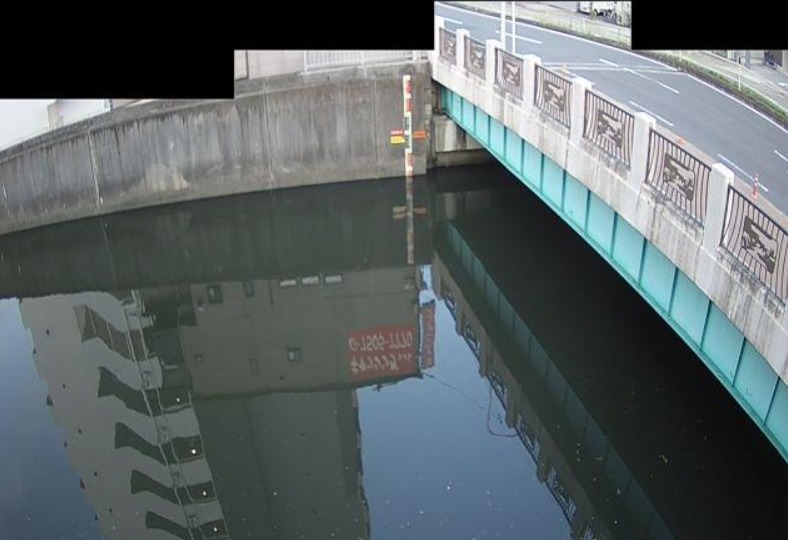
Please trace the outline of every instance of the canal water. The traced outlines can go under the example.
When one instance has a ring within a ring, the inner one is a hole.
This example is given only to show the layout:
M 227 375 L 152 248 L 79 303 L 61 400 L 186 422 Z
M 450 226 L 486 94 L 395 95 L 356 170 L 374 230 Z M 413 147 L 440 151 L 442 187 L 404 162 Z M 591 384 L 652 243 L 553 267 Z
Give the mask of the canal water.
M 497 165 L 442 170 L 414 181 L 413 212 L 408 216 L 403 179 L 381 180 L 255 194 L 156 208 L 53 226 L 0 239 L 0 539 L 466 539 L 785 539 L 787 465 L 704 366 L 656 314 L 565 225 Z

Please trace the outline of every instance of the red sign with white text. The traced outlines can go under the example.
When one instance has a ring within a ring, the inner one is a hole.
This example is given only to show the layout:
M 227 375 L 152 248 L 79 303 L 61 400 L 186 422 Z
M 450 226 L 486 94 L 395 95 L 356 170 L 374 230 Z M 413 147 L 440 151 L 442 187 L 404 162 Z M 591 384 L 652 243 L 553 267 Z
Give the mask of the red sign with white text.
M 416 328 L 412 325 L 405 326 L 384 326 L 348 332 L 347 347 L 348 359 L 351 375 L 351 379 L 355 381 L 407 375 L 417 372 L 415 353 L 416 349 Z

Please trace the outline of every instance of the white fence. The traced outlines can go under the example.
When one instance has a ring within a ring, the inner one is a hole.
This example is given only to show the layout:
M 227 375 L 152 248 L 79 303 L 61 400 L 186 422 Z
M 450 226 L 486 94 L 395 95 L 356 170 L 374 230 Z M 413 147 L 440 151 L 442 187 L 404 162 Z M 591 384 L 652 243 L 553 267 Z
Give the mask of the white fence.
M 367 66 L 403 63 L 427 59 L 427 51 L 402 50 L 398 51 L 322 50 L 263 51 L 245 50 L 236 50 L 235 55 L 235 80 L 255 79 L 286 74 L 313 72 L 357 66 Z
M 356 65 L 361 66 L 412 61 L 419 61 L 423 56 L 420 51 L 347 51 L 337 50 L 335 51 L 304 51 L 304 70 L 308 72 Z

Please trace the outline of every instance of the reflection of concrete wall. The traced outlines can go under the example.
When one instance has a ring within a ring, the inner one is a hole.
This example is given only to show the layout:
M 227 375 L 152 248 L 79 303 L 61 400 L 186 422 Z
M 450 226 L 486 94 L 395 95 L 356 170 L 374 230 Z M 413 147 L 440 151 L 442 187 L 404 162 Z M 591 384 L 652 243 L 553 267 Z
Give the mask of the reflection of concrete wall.
M 123 334 L 130 328 L 139 329 L 134 320 L 128 321 L 119 299 L 105 293 L 83 293 L 28 299 L 19 303 L 25 326 L 31 331 L 35 349 L 34 359 L 39 375 L 48 385 L 53 417 L 64 433 L 69 461 L 80 476 L 86 497 L 94 508 L 104 537 L 111 539 L 131 539 L 144 538 L 173 540 L 168 533 L 146 528 L 146 512 L 152 512 L 184 528 L 184 512 L 194 514 L 203 524 L 223 518 L 217 501 L 204 502 L 196 505 L 183 505 L 148 491 L 132 493 L 131 483 L 132 471 L 141 473 L 161 485 L 171 488 L 173 484 L 172 469 L 133 447 L 116 447 L 116 424 L 121 423 L 156 449 L 159 435 L 158 425 L 167 425 L 170 435 L 186 437 L 199 434 L 196 416 L 190 407 L 155 417 L 131 408 L 115 395 L 99 395 L 100 370 L 106 370 L 142 402 L 142 384 L 138 363 L 109 348 L 103 339 L 93 337 L 83 341 L 78 314 L 86 306 Z M 182 464 L 181 470 L 185 484 L 193 485 L 211 481 L 211 473 L 206 460 L 202 458 Z M 160 384 L 160 377 L 154 372 L 154 385 Z
M 347 390 L 335 392 L 280 394 L 245 399 L 199 402 L 195 405 L 203 432 L 207 453 L 216 476 L 216 488 L 221 501 L 232 538 L 312 539 L 323 538 L 368 538 L 368 512 L 361 479 L 360 442 L 354 393 Z
M 197 395 L 234 394 L 246 392 L 302 390 L 352 383 L 346 346 L 348 332 L 379 326 L 418 325 L 414 309 L 417 292 L 413 290 L 414 270 L 408 267 L 309 276 L 294 276 L 295 284 L 289 281 L 265 280 L 250 282 L 255 294 L 247 298 L 243 282 L 220 283 L 222 303 L 211 303 L 208 297 L 209 284 L 191 286 L 197 323 L 195 327 L 181 326 L 181 341 Z M 299 348 L 301 360 L 288 360 L 288 347 Z M 309 282 L 312 277 L 318 281 L 314 284 L 304 284 Z M 329 283 L 338 276 L 341 283 Z
M 424 128 L 432 86 L 425 64 L 364 70 L 341 70 L 327 74 L 286 76 L 273 80 L 263 79 L 258 92 L 231 100 L 198 103 L 157 101 L 142 105 L 117 109 L 107 114 L 28 141 L 0 153 L 0 182 L 5 186 L 3 212 L 0 216 L 0 232 L 145 206 L 251 191 L 364 179 L 402 176 L 404 169 L 403 148 L 389 144 L 389 131 L 403 126 L 402 74 L 407 70 L 413 73 L 413 128 Z M 422 175 L 426 170 L 426 144 L 414 145 L 414 172 Z
M 495 196 L 493 192 L 484 190 L 472 191 L 450 193 L 440 193 L 435 196 L 433 219 L 437 222 L 447 221 L 473 215 L 485 209 L 489 208 Z
M 406 220 L 392 219 L 392 207 L 404 204 L 405 188 L 401 178 L 336 185 L 329 189 L 283 190 L 269 196 L 232 197 L 217 204 L 208 200 L 201 204 L 151 208 L 140 212 L 116 214 L 106 219 L 76 221 L 56 227 L 39 228 L 0 239 L 0 297 L 25 297 L 94 290 L 111 290 L 246 279 L 266 279 L 284 275 L 305 275 L 329 268 L 371 268 L 404 266 L 406 262 Z M 416 217 L 414 225 L 415 259 L 416 264 L 426 264 L 431 256 L 431 215 Z M 427 182 L 416 181 L 414 185 L 414 206 L 429 206 Z

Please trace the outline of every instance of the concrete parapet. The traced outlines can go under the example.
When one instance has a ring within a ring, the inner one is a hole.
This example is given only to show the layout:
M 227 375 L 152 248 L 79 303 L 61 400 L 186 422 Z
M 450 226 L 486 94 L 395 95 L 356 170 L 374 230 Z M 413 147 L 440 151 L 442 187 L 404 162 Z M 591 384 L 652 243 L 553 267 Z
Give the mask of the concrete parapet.
M 68 126 L 0 152 L 0 233 L 145 206 L 251 191 L 404 175 L 403 147 L 390 144 L 390 131 L 403 128 L 402 74 L 411 74 L 413 91 L 413 130 L 428 129 L 432 86 L 427 63 L 411 63 L 382 67 L 356 68 L 324 74 L 291 75 L 249 82 L 248 93 L 233 100 L 169 102 L 161 101 L 115 111 Z M 425 174 L 429 141 L 420 140 L 414 146 L 414 174 Z

